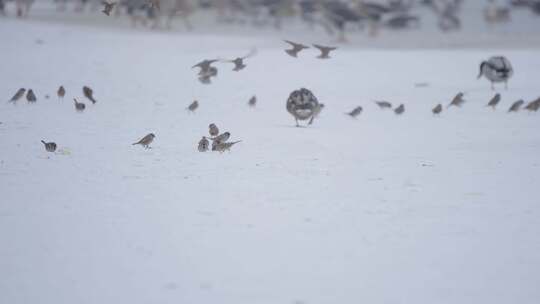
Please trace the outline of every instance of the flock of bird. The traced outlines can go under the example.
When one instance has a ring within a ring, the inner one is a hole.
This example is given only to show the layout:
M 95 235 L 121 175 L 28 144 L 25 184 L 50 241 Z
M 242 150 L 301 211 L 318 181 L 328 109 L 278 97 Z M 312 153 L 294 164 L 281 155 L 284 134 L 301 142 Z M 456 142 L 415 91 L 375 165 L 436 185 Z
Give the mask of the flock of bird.
M 296 126 L 300 126 L 298 121 L 309 120 L 308 125 L 311 125 L 323 109 L 325 105 L 319 102 L 313 93 L 309 89 L 302 88 L 292 92 L 286 102 L 286 110 L 295 118 Z M 494 83 L 505 83 L 506 88 L 508 80 L 513 76 L 514 71 L 508 59 L 502 56 L 495 56 L 481 62 L 478 78 L 485 77 L 491 82 L 492 89 L 494 89 Z M 209 125 L 209 137 L 203 136 L 198 143 L 198 151 L 202 152 L 213 151 L 223 152 L 231 149 L 231 147 L 240 141 L 229 141 L 230 133 L 226 132 L 220 134 L 217 125 L 213 123 Z M 252 49 L 247 55 L 230 60 L 218 59 L 204 60 L 196 64 L 192 68 L 199 68 L 199 80 L 205 84 L 211 83 L 211 78 L 217 76 L 218 70 L 212 64 L 218 62 L 234 63 L 233 71 L 240 71 L 247 67 L 244 60 L 255 55 L 256 50 Z M 15 103 L 25 96 L 29 103 L 37 103 L 37 97 L 32 89 L 19 88 L 9 101 Z M 375 103 L 381 110 L 390 109 L 397 115 L 402 115 L 405 111 L 405 105 L 401 104 L 394 108 L 390 102 L 383 100 L 376 100 Z M 311 48 L 303 44 L 285 40 L 293 48 L 285 49 L 285 53 L 292 57 L 297 58 L 300 51 Z M 148 149 L 156 137 L 154 133 L 149 133 L 132 145 L 140 145 Z M 314 47 L 320 50 L 319 59 L 330 59 L 329 53 L 338 48 L 313 44 Z M 459 92 L 446 107 L 461 107 L 466 101 L 463 92 Z M 92 88 L 83 85 L 82 91 L 84 96 L 93 104 L 97 103 Z M 540 97 L 526 104 L 525 109 L 532 112 L 537 112 L 540 108 Z M 495 109 L 501 101 L 501 93 L 496 93 L 489 101 L 487 106 Z M 518 112 L 526 102 L 521 99 L 511 105 L 507 112 Z M 41 140 L 47 152 L 56 152 L 57 143 Z M 363 111 L 362 106 L 357 106 L 345 114 L 353 118 L 359 116 Z M 86 105 L 74 98 L 74 107 L 77 112 L 84 112 Z M 195 100 L 185 109 L 194 113 L 199 107 L 199 102 Z M 57 90 L 57 98 L 64 99 L 67 90 L 61 85 Z M 439 115 L 443 110 L 443 105 L 439 103 L 432 110 L 433 115 Z M 248 102 L 248 106 L 255 107 L 257 103 L 257 96 L 252 96 Z M 44 98 L 50 98 L 46 94 Z

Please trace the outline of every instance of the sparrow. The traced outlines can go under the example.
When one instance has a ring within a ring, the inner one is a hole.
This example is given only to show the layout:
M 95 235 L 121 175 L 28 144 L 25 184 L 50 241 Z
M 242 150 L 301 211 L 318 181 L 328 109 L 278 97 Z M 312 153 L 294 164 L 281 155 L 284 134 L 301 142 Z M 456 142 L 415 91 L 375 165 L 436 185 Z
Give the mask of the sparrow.
M 517 101 L 512 104 L 508 111 L 509 112 L 515 112 L 519 111 L 520 107 L 524 104 L 524 100 L 521 99 Z
M 186 109 L 192 112 L 193 112 L 197 109 L 199 105 L 197 100 L 194 100 Z
M 297 58 L 297 54 L 301 51 L 310 47 L 307 46 L 299 43 L 296 43 L 288 40 L 284 40 L 284 41 L 292 46 L 292 48 L 290 49 L 285 50 L 286 53 L 291 56 Z
M 226 142 L 230 137 L 230 132 L 225 132 L 215 137 L 211 138 L 211 140 L 215 143 Z
M 532 112 L 533 111 L 537 112 L 540 107 L 540 98 L 537 99 L 528 103 L 526 107 L 524 108 Z
M 101 2 L 104 6 L 103 11 L 102 11 L 105 15 L 110 16 L 110 13 L 114 7 L 117 3 L 115 2 L 109 2 L 103 1 Z
M 57 91 L 57 96 L 60 98 L 64 98 L 65 94 L 65 90 L 63 86 L 60 86 Z
M 390 102 L 384 101 L 375 101 L 375 102 L 381 109 L 392 108 L 392 104 Z
M 322 53 L 316 58 L 323 59 L 327 59 L 331 58 L 329 55 L 330 52 L 337 49 L 337 47 L 321 46 L 322 45 L 313 44 L 314 47 L 318 49 Z
M 321 103 L 318 103 L 313 110 L 312 116 L 311 117 L 308 123 L 308 125 L 311 125 L 316 117 L 318 117 L 318 116 L 324 107 L 325 105 Z
M 356 118 L 359 114 L 360 115 L 363 110 L 364 109 L 360 106 L 358 106 L 354 108 L 351 112 L 345 113 L 346 114 L 352 117 L 352 118 Z
M 501 95 L 498 93 L 494 95 L 487 105 L 488 106 L 493 108 L 494 110 L 496 106 L 497 106 L 501 99 Z
M 200 141 L 199 140 L 198 147 L 198 151 L 201 152 L 207 152 L 209 148 L 209 142 L 208 140 L 204 135 Z
M 27 91 L 26 98 L 28 102 L 36 102 L 37 100 L 36 96 L 33 91 L 34 90 L 30 89 Z
M 213 151 L 216 151 L 223 152 L 231 149 L 232 146 L 237 143 L 242 142 L 240 141 L 237 141 L 233 142 L 218 142 L 214 145 L 213 146 Z
M 97 101 L 94 99 L 93 95 L 93 91 L 90 87 L 86 86 L 84 86 L 83 89 L 83 93 L 86 98 L 88 98 L 94 105 Z
M 255 95 L 253 96 L 249 99 L 248 104 L 251 107 L 255 107 L 257 102 L 257 99 Z
M 76 111 L 81 112 L 85 110 L 85 104 L 83 103 L 79 103 L 74 97 L 74 103 Z
M 443 109 L 442 104 L 439 104 L 432 109 L 433 114 L 437 115 L 441 113 Z
M 209 126 L 209 133 L 211 137 L 215 137 L 219 134 L 219 130 L 217 126 L 213 123 L 212 122 Z
M 405 109 L 404 104 L 400 104 L 396 109 L 394 109 L 395 114 L 400 115 L 403 113 L 404 113 Z
M 43 140 L 40 141 L 44 144 L 46 151 L 51 152 L 55 152 L 55 151 L 57 147 L 56 143 L 52 142 L 46 142 Z
M 453 106 L 461 107 L 461 105 L 466 101 L 463 99 L 464 93 L 460 92 L 452 99 L 452 100 L 450 104 L 447 107 L 447 108 Z
M 238 57 L 232 60 L 221 60 L 225 62 L 230 62 L 234 64 L 235 66 L 233 69 L 233 71 L 239 71 L 245 68 L 247 66 L 244 64 L 244 60 L 256 54 L 256 49 L 252 49 L 248 54 L 242 57 Z
M 19 100 L 26 92 L 26 89 L 24 88 L 20 88 L 13 96 L 10 100 L 10 102 L 15 102 Z
M 149 146 L 153 141 L 155 137 L 156 136 L 152 133 L 149 133 L 149 134 L 145 136 L 137 142 L 132 144 L 132 145 L 136 145 L 138 144 L 142 145 L 145 149 L 149 149 L 150 148 Z
M 218 61 L 217 59 L 207 60 L 206 59 L 192 66 L 192 69 L 197 67 L 200 68 L 198 75 L 206 75 L 211 74 L 210 72 L 211 64 L 212 64 Z M 215 71 L 216 75 L 217 73 L 217 68 Z

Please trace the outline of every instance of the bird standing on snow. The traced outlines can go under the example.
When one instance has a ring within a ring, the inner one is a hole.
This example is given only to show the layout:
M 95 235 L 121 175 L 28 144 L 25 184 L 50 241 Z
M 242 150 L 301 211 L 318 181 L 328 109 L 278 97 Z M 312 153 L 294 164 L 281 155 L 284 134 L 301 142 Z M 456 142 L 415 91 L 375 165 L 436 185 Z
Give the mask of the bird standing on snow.
M 248 104 L 251 107 L 255 107 L 257 102 L 257 98 L 255 95 L 253 96 L 249 99 Z
M 381 109 L 388 109 L 386 108 L 390 109 L 392 108 L 392 104 L 390 102 L 384 101 L 375 101 L 375 102 L 379 107 Z
M 359 114 L 360 115 L 363 110 L 364 109 L 360 106 L 358 106 L 354 108 L 351 112 L 345 113 L 346 114 L 352 117 L 352 118 L 356 118 Z
M 519 111 L 520 107 L 524 104 L 524 100 L 521 99 L 517 101 L 512 104 L 508 111 L 509 112 L 515 112 Z
M 60 86 L 57 91 L 57 96 L 60 98 L 64 98 L 65 94 L 65 88 L 62 86 Z
M 289 96 L 286 103 L 286 109 L 295 119 L 297 128 L 300 126 L 298 122 L 300 120 L 306 120 L 310 119 L 310 123 L 312 123 L 314 116 L 318 115 L 322 109 L 322 107 L 319 103 L 317 99 L 311 91 L 302 87 L 301 89 L 293 91 Z
M 200 141 L 199 140 L 198 147 L 198 151 L 200 152 L 204 152 L 208 151 L 209 147 L 209 142 L 208 140 L 204 135 Z
M 78 102 L 74 97 L 74 104 L 76 111 L 81 112 L 85 110 L 85 104 L 83 103 Z
M 439 104 L 432 109 L 432 113 L 435 115 L 437 115 L 441 113 L 443 109 L 442 104 Z
M 452 99 L 452 100 L 450 104 L 447 107 L 447 108 L 453 106 L 461 107 L 461 105 L 466 101 L 463 99 L 464 93 L 460 92 Z
M 396 115 L 400 115 L 404 113 L 405 109 L 405 108 L 404 104 L 400 104 L 395 110 L 394 108 L 394 112 Z
M 114 7 L 117 3 L 115 2 L 110 2 L 104 1 L 100 2 L 104 5 L 103 11 L 102 11 L 105 15 L 110 16 L 110 13 Z
M 497 106 L 501 99 L 501 95 L 498 93 L 496 93 L 488 103 L 487 106 L 492 107 L 495 111 L 496 106 Z
M 19 100 L 26 92 L 26 89 L 24 88 L 20 88 L 13 96 L 10 100 L 10 102 L 15 102 Z
M 86 98 L 88 98 L 94 105 L 97 101 L 94 99 L 93 95 L 93 91 L 90 87 L 86 86 L 84 86 L 83 89 L 83 93 Z
M 149 133 L 149 134 L 145 136 L 140 140 L 137 142 L 132 144 L 132 145 L 136 145 L 138 144 L 142 145 L 145 149 L 149 149 L 150 148 L 149 146 L 153 141 L 155 137 L 156 136 L 152 133 Z
M 288 40 L 284 40 L 284 41 L 292 46 L 292 48 L 290 49 L 285 50 L 286 53 L 292 57 L 293 57 L 297 58 L 297 54 L 301 51 L 309 48 L 308 46 L 298 43 L 293 42 Z
M 52 142 L 46 142 L 43 140 L 40 141 L 44 144 L 46 151 L 51 152 L 55 152 L 55 151 L 57 147 L 56 143 Z
M 216 151 L 223 152 L 231 149 L 232 146 L 237 143 L 242 142 L 240 141 L 237 141 L 233 142 L 218 142 L 214 145 L 213 146 L 213 151 Z
M 330 52 L 337 49 L 337 47 L 321 46 L 322 45 L 313 44 L 314 47 L 320 50 L 321 54 L 316 58 L 323 59 L 327 59 L 331 58 L 329 55 Z
M 540 98 L 537 99 L 528 103 L 525 109 L 531 112 L 535 112 L 539 110 L 540 106 Z
M 212 123 L 209 126 L 209 133 L 211 137 L 215 137 L 219 134 L 219 130 L 216 124 Z
M 507 90 L 507 83 L 509 79 L 513 76 L 513 70 L 512 66 L 510 62 L 506 57 L 502 56 L 494 56 L 485 61 L 480 64 L 480 72 L 478 76 L 478 79 L 484 76 L 491 82 L 491 88 L 494 89 L 494 83 L 499 82 L 505 82 L 505 87 Z
M 197 109 L 199 105 L 197 100 L 194 100 L 187 108 L 188 111 L 193 112 Z
M 28 102 L 32 102 L 32 103 L 37 101 L 36 95 L 34 93 L 32 89 L 30 89 L 27 91 L 26 98 Z

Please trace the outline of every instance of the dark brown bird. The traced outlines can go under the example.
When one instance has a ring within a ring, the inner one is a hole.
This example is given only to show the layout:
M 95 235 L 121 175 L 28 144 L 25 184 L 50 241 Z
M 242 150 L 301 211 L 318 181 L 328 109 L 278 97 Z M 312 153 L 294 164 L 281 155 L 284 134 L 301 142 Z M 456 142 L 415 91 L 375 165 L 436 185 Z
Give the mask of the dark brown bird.
M 64 98 L 65 94 L 65 90 L 63 86 L 60 86 L 57 91 L 57 96 L 60 98 Z
M 501 95 L 498 93 L 496 93 L 492 98 L 487 105 L 488 106 L 493 108 L 494 110 L 498 104 L 499 103 L 501 99 Z
M 145 149 L 149 149 L 150 148 L 149 146 L 153 141 L 155 137 L 156 136 L 152 133 L 149 133 L 137 142 L 132 144 L 132 145 L 136 145 L 138 144 L 142 145 Z
M 103 11 L 102 11 L 105 15 L 110 16 L 110 13 L 114 7 L 118 3 L 114 2 L 110 2 L 102 1 L 102 5 L 104 5 Z
M 245 68 L 247 65 L 244 64 L 244 60 L 256 54 L 256 49 L 252 49 L 248 54 L 242 57 L 238 57 L 232 60 L 222 60 L 225 62 L 230 62 L 234 64 L 235 66 L 233 69 L 233 71 L 239 71 Z
M 86 98 L 88 98 L 94 105 L 97 101 L 94 99 L 93 95 L 93 91 L 90 87 L 86 86 L 84 86 L 83 89 L 83 93 Z
M 56 143 L 52 142 L 46 142 L 43 140 L 40 141 L 44 144 L 46 151 L 51 152 L 55 152 L 55 151 L 57 147 Z
M 459 92 L 452 100 L 450 104 L 446 107 L 454 106 L 461 107 L 461 105 L 466 101 L 463 99 L 464 93 L 460 92 Z
M 219 133 L 219 129 L 216 124 L 212 123 L 209 126 L 209 133 L 211 137 L 216 137 Z
M 249 99 L 248 104 L 251 107 L 255 107 L 257 102 L 257 99 L 255 95 L 253 96 Z
M 32 89 L 30 89 L 27 91 L 26 98 L 28 102 L 32 102 L 32 103 L 37 101 L 36 95 L 34 93 Z
M 26 89 L 24 88 L 20 88 L 13 96 L 10 100 L 10 102 L 15 102 L 19 100 L 26 92 Z
M 532 112 L 533 111 L 535 112 L 539 110 L 540 106 L 540 98 L 537 99 L 533 101 L 529 102 L 525 108 L 527 110 Z
M 337 49 L 337 47 L 321 46 L 322 45 L 313 44 L 314 47 L 320 50 L 321 54 L 316 58 L 323 59 L 327 59 L 331 58 L 329 55 L 330 52 Z
M 515 112 L 519 111 L 520 107 L 524 104 L 524 100 L 521 99 L 517 101 L 512 104 L 508 111 L 509 112 Z
M 291 56 L 297 58 L 297 54 L 301 51 L 309 48 L 308 46 L 298 43 L 293 42 L 288 40 L 284 40 L 284 41 L 292 46 L 292 48 L 290 49 L 285 50 L 286 53 Z
M 85 110 L 85 104 L 83 103 L 79 103 L 74 97 L 74 103 L 76 111 L 81 112 Z
M 194 100 L 186 109 L 190 111 L 191 112 L 193 112 L 197 109 L 199 105 L 197 100 Z
M 363 110 L 364 109 L 360 106 L 355 107 L 352 111 L 351 111 L 347 113 L 344 113 L 352 117 L 352 118 L 356 118 L 359 114 L 360 115 Z
M 396 115 L 400 115 L 404 113 L 405 109 L 405 108 L 404 104 L 400 104 L 395 110 L 394 108 L 394 111 Z
M 386 108 L 390 109 L 392 108 L 392 104 L 390 102 L 384 101 L 375 101 L 376 104 L 382 109 L 388 109 Z
M 443 109 L 442 104 L 439 104 L 432 109 L 433 114 L 437 115 L 441 113 Z

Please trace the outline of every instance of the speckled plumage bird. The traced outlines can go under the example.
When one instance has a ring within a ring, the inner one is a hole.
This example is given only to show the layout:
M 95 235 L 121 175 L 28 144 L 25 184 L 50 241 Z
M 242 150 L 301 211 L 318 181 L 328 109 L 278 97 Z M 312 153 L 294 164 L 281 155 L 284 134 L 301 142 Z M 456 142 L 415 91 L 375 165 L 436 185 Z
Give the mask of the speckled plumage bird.
M 74 104 L 76 111 L 81 112 L 85 110 L 85 104 L 83 103 L 78 102 L 74 97 L 73 101 L 74 99 Z
M 433 114 L 436 115 L 440 114 L 442 112 L 443 108 L 442 104 L 439 104 L 433 108 L 432 111 Z
M 381 109 L 390 109 L 392 108 L 392 104 L 390 102 L 386 101 L 375 101 L 375 102 L 379 107 Z
M 501 99 L 501 95 L 498 93 L 496 93 L 491 99 L 488 103 L 487 106 L 492 107 L 494 110 L 498 104 L 499 103 Z
M 141 145 L 146 149 L 150 148 L 149 146 L 153 141 L 155 137 L 156 136 L 152 133 L 149 133 L 137 142 L 136 142 L 131 145 L 136 145 L 140 144 Z
M 344 114 L 346 114 L 353 118 L 355 118 L 359 115 L 360 115 L 363 110 L 364 109 L 360 106 L 355 107 L 352 111 L 351 111 L 347 113 Z
M 322 46 L 322 45 L 313 44 L 314 47 L 318 49 L 322 53 L 316 58 L 323 59 L 327 59 L 331 58 L 329 55 L 330 52 L 337 49 L 337 47 Z
M 400 104 L 397 108 L 394 109 L 394 113 L 397 115 L 400 115 L 404 113 L 405 112 L 405 108 L 404 104 Z
M 10 102 L 15 102 L 19 100 L 26 92 L 26 89 L 24 88 L 20 88 L 13 96 L 10 100 Z
M 494 89 L 494 83 L 503 82 L 505 83 L 505 88 L 507 88 L 507 84 L 509 79 L 513 76 L 514 71 L 512 66 L 510 62 L 506 57 L 502 56 L 494 56 L 486 60 L 481 62 L 480 66 L 480 70 L 479 74 L 477 78 L 479 79 L 484 75 L 491 83 L 491 88 Z
M 540 108 L 540 98 L 537 99 L 532 101 L 528 103 L 525 109 L 531 112 L 535 112 L 539 110 Z
M 463 99 L 464 93 L 460 92 L 452 99 L 452 100 L 450 104 L 447 107 L 447 108 L 453 106 L 461 107 L 461 105 L 466 101 Z
M 43 140 L 40 141 L 44 144 L 46 151 L 51 152 L 55 152 L 57 147 L 57 144 L 53 142 L 46 142 Z
M 64 98 L 66 91 L 65 93 L 65 88 L 62 86 L 60 86 L 57 91 L 57 96 L 60 98 Z
M 297 127 L 300 127 L 299 122 L 305 120 L 310 120 L 309 125 L 313 122 L 314 117 L 318 115 L 322 109 L 317 99 L 313 93 L 309 90 L 305 88 L 301 88 L 301 89 L 291 92 L 286 102 L 286 110 L 294 117 Z
M 208 140 L 204 135 L 200 141 L 199 140 L 198 147 L 198 151 L 201 152 L 207 152 L 209 148 L 209 142 Z
M 116 5 L 117 4 L 116 2 L 112 2 L 102 1 L 101 3 L 104 7 L 102 11 L 105 15 L 110 16 L 110 14 L 112 10 Z
M 27 92 L 26 97 L 27 101 L 31 103 L 33 103 L 37 101 L 37 98 L 32 89 L 29 89 Z
M 216 124 L 212 123 L 209 126 L 209 133 L 211 137 L 216 137 L 219 133 L 219 129 Z
M 88 99 L 94 104 L 97 102 L 94 97 L 93 95 L 93 91 L 90 87 L 86 86 L 83 86 L 83 92 L 84 96 Z
M 230 136 L 230 132 L 225 132 L 215 137 L 214 137 L 210 139 L 214 142 L 225 142 L 229 140 Z
M 197 100 L 194 100 L 186 109 L 191 112 L 193 112 L 198 108 L 199 104 Z
M 223 152 L 229 150 L 230 152 L 231 147 L 236 144 L 242 141 L 236 141 L 234 142 L 216 142 L 216 143 L 213 147 L 213 151 Z
M 298 53 L 303 50 L 309 48 L 308 46 L 298 43 L 293 42 L 288 40 L 284 40 L 284 41 L 292 46 L 292 48 L 290 49 L 286 49 L 285 52 L 292 57 L 297 58 Z
M 509 112 L 518 112 L 523 104 L 524 104 L 524 100 L 520 99 L 512 104 L 508 111 Z

